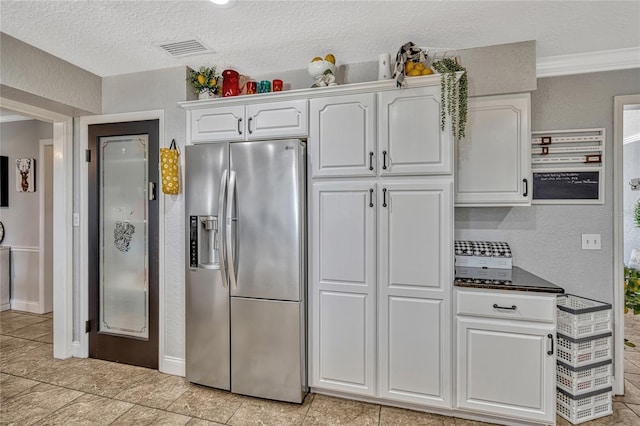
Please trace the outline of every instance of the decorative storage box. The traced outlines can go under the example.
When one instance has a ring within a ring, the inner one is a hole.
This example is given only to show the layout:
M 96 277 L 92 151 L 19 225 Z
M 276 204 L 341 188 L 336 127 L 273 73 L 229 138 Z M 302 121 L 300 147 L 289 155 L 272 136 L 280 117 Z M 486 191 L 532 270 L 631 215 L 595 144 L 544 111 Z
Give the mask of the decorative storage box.
M 455 263 L 456 267 L 468 267 L 498 269 L 512 269 L 512 254 L 508 243 L 504 242 L 474 241 L 455 241 Z
M 579 396 L 591 392 L 607 388 L 611 386 L 612 365 L 612 359 L 581 367 L 573 367 L 561 361 L 557 361 L 556 379 L 557 387 L 566 391 L 575 396 Z
M 560 360 L 573 367 L 581 367 L 593 364 L 600 361 L 610 360 L 612 356 L 612 332 L 596 336 L 592 336 L 579 339 L 576 339 L 557 333 L 557 358 Z
M 578 339 L 586 337 L 591 337 L 612 331 L 612 313 L 610 304 L 597 301 L 572 295 L 564 295 L 557 298 L 557 329 L 558 333 L 574 339 Z
M 573 396 L 569 393 L 561 389 L 557 389 L 557 395 L 556 405 L 558 414 L 572 423 L 577 424 L 612 414 L 612 387 L 604 389 L 579 396 Z

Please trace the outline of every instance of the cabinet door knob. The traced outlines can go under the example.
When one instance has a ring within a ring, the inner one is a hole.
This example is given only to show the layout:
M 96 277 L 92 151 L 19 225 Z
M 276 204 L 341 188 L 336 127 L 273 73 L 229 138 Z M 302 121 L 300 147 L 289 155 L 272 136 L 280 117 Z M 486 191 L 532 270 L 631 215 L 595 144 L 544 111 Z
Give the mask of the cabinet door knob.
M 248 130 L 249 134 L 252 134 L 253 132 L 251 128 L 251 124 L 253 119 L 253 117 L 249 117 L 248 122 Z
M 387 191 L 387 189 L 385 188 L 382 189 L 383 193 L 383 202 L 382 206 L 385 207 L 387 207 L 386 197 Z
M 547 353 L 549 355 L 553 355 L 554 351 L 554 341 L 553 336 L 552 334 L 548 334 L 548 336 L 547 336 L 550 342 L 551 348 Z
M 382 151 L 383 157 L 383 164 L 382 168 L 386 170 L 387 168 L 386 161 L 387 151 L 385 150 L 386 151 Z
M 372 171 L 374 170 L 373 163 L 373 158 L 374 154 L 375 153 L 371 152 L 369 154 L 369 170 Z
M 242 135 L 241 125 L 242 119 L 243 118 L 238 118 L 237 126 L 238 134 L 241 135 Z
M 374 207 L 373 200 L 373 193 L 374 191 L 371 187 L 369 190 L 369 207 Z
M 528 196 L 529 189 L 528 188 L 528 179 L 524 178 L 523 180 L 524 188 L 523 196 L 526 197 Z

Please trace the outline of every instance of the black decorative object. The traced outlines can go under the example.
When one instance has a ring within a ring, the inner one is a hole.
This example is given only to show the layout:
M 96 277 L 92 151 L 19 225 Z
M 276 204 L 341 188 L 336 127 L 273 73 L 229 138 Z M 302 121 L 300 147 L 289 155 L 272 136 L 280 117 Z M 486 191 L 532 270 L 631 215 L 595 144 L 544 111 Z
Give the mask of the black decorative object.
M 8 198 L 9 194 L 8 187 L 8 156 L 0 156 L 0 207 L 8 207 Z

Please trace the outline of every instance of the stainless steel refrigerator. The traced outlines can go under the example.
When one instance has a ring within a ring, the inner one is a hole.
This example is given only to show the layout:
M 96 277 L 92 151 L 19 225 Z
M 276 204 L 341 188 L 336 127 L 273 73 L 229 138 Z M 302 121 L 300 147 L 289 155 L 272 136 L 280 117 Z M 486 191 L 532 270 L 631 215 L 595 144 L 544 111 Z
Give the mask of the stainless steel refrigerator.
M 186 147 L 185 178 L 187 254 L 186 283 L 186 377 L 190 382 L 252 396 L 301 403 L 307 390 L 306 369 L 306 223 L 305 144 L 299 140 L 199 144 Z

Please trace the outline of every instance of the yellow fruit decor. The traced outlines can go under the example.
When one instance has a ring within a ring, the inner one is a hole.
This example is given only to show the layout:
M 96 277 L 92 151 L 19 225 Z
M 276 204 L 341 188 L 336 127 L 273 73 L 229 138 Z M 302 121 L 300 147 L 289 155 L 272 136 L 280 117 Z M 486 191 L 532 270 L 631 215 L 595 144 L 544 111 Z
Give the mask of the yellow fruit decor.
M 202 66 L 197 71 L 189 68 L 187 80 L 193 88 L 196 94 L 207 93 L 214 95 L 218 94 L 220 91 L 219 83 L 221 82 L 221 77 L 217 73 L 216 67 L 206 67 Z
M 330 62 L 335 65 L 336 60 L 334 55 L 330 53 L 326 55 L 324 60 Z

